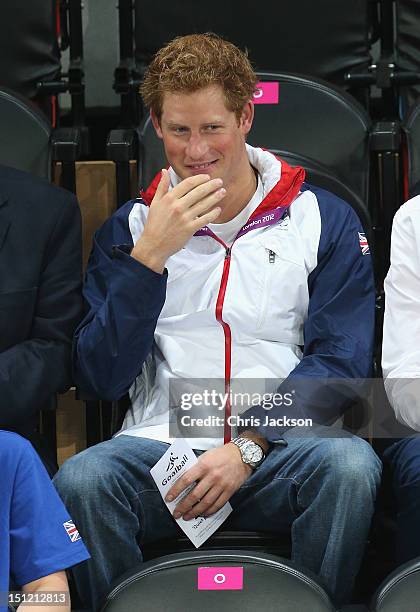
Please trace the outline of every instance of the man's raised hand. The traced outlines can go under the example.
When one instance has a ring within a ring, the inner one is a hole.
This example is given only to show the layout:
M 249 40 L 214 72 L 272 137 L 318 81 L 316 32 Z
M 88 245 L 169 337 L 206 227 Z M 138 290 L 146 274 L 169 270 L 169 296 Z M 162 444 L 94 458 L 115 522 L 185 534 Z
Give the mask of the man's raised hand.
M 143 232 L 133 248 L 131 255 L 146 266 L 158 273 L 163 273 L 167 258 L 180 250 L 193 235 L 197 231 L 208 223 L 214 222 L 220 214 L 221 210 L 217 205 L 226 194 L 222 179 L 211 179 L 208 175 L 203 174 L 187 177 L 169 192 L 170 181 L 169 172 L 163 168 L 161 178 L 150 208 Z

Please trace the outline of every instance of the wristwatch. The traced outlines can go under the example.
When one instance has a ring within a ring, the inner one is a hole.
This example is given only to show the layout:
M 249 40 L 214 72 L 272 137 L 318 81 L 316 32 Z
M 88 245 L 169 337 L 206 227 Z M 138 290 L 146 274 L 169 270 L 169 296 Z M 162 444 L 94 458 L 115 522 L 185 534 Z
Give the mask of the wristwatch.
M 230 441 L 239 448 L 241 454 L 242 460 L 245 464 L 250 465 L 251 468 L 255 469 L 260 466 L 266 457 L 264 452 L 260 445 L 249 439 L 241 437 L 236 437 Z

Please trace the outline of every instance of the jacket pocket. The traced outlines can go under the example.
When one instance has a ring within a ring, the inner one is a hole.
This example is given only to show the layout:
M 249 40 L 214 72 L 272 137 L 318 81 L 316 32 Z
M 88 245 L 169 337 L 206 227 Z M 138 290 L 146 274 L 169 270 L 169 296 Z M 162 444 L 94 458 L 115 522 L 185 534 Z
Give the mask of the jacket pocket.
M 299 257 L 299 253 L 290 248 L 286 241 L 279 241 L 269 235 L 260 237 L 259 244 L 259 254 L 261 269 L 261 277 L 262 287 L 256 325 L 257 333 L 276 341 L 299 344 L 303 344 L 303 322 L 307 312 L 308 300 L 307 277 L 306 269 Z
M 37 291 L 37 286 L 32 288 L 13 292 L 0 293 L 0 352 L 27 339 L 30 335 L 35 308 Z

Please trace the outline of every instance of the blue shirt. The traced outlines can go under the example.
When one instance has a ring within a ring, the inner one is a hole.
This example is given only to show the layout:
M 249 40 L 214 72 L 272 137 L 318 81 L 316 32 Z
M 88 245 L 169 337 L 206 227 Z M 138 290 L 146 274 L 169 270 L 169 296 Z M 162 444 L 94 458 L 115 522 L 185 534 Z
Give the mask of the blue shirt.
M 89 558 L 89 555 L 76 528 L 57 493 L 41 461 L 29 442 L 14 433 L 0 431 L 0 591 L 1 597 L 0 612 L 7 610 L 4 604 L 4 594 L 9 590 L 9 577 L 20 586 L 50 574 L 63 570 Z

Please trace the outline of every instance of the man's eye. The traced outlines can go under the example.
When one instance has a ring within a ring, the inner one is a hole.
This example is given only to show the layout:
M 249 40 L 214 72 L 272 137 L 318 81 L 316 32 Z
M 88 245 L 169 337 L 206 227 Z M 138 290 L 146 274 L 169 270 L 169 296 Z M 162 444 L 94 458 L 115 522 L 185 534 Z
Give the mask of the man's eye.
M 208 125 L 207 128 L 208 131 L 213 131 L 218 129 L 219 127 L 218 125 L 210 124 L 212 125 Z
M 182 134 L 186 132 L 186 128 L 182 127 L 175 127 L 172 129 L 174 133 L 178 134 Z

